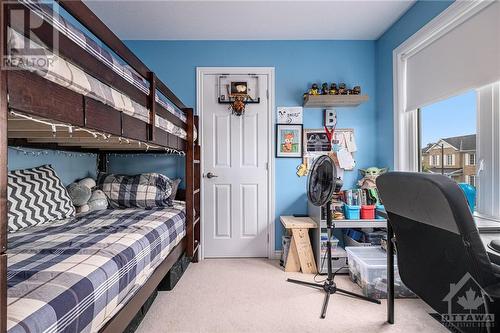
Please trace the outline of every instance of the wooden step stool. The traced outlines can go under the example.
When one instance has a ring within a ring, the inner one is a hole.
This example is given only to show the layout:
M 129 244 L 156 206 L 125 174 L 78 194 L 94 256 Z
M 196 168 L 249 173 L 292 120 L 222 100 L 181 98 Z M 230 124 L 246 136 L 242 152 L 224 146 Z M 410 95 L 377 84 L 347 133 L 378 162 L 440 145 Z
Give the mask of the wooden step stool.
M 285 272 L 297 272 L 301 270 L 304 273 L 313 274 L 317 273 L 317 268 L 314 257 L 309 236 L 309 229 L 318 227 L 316 223 L 310 217 L 280 216 L 280 221 L 291 236 L 290 248 L 288 254 L 285 265 Z

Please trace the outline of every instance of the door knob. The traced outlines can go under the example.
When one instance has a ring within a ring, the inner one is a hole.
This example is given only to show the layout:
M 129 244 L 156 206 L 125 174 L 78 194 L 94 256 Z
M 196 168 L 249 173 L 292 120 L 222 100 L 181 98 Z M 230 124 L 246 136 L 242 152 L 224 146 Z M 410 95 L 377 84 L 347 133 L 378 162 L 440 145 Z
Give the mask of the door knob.
M 206 177 L 210 179 L 215 177 L 219 177 L 211 172 L 208 172 L 206 175 Z

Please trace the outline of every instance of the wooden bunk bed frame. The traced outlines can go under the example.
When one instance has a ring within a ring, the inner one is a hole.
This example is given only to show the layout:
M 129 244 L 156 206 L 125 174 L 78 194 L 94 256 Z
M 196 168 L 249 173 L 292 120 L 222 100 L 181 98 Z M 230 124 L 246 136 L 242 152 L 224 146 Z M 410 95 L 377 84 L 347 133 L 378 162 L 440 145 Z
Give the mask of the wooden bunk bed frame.
M 126 95 L 149 110 L 150 123 L 143 122 L 87 96 L 82 95 L 25 70 L 8 71 L 2 67 L 0 79 L 0 333 L 6 332 L 7 302 L 7 162 L 8 146 L 13 146 L 97 153 L 99 170 L 106 170 L 108 153 L 162 153 L 171 149 L 185 153 L 185 191 L 179 191 L 186 202 L 186 236 L 171 252 L 142 287 L 100 331 L 105 332 L 122 332 L 153 293 L 172 266 L 185 252 L 196 263 L 200 241 L 200 146 L 194 136 L 194 129 L 198 127 L 198 117 L 140 60 L 122 42 L 81 0 L 56 0 L 62 7 L 144 78 L 148 80 L 150 88 L 147 95 L 90 54 L 63 34 L 58 34 L 59 54 L 101 81 Z M 14 5 L 1 0 L 1 26 L 0 43 L 2 55 L 6 55 L 7 45 L 8 9 L 12 6 L 29 10 L 20 3 Z M 157 114 L 188 132 L 185 140 L 171 134 L 154 125 Z M 154 97 L 157 90 L 187 115 L 185 123 L 158 103 Z M 36 34 L 48 47 L 53 48 L 51 37 L 54 28 L 46 22 L 36 29 Z M 54 136 L 53 129 L 42 122 L 32 120 L 45 120 L 57 124 L 74 126 L 76 130 L 71 133 L 58 132 Z M 93 132 L 104 133 L 109 137 L 104 141 Z M 19 117 L 18 113 L 32 118 Z

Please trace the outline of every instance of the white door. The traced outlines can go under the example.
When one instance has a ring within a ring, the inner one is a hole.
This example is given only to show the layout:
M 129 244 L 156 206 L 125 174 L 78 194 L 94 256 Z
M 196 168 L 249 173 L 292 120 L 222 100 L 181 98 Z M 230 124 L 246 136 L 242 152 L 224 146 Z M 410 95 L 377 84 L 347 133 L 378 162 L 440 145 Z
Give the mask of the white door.
M 268 156 L 271 142 L 268 133 L 268 100 L 267 96 L 268 80 L 267 75 L 259 75 L 259 84 L 260 104 L 247 104 L 245 113 L 241 116 L 232 115 L 227 104 L 218 103 L 218 75 L 204 74 L 202 78 L 203 82 L 202 104 L 203 168 L 204 173 L 203 184 L 204 209 L 203 213 L 204 221 L 203 229 L 204 235 L 204 257 L 267 257 L 268 249 Z M 246 76 L 231 76 L 231 81 L 245 80 Z M 215 177 L 206 177 L 210 173 Z

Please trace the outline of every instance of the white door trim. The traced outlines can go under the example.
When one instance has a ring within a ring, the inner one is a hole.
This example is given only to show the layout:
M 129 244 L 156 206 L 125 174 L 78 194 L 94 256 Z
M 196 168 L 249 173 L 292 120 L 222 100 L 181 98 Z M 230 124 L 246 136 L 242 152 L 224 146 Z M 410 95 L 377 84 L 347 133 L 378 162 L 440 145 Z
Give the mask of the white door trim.
M 196 67 L 196 112 L 199 117 L 198 136 L 200 139 L 202 157 L 204 153 L 203 133 L 201 133 L 203 126 L 203 108 L 202 104 L 203 88 L 203 76 L 209 74 L 220 74 L 224 73 L 239 74 L 259 74 L 268 76 L 268 89 L 269 93 L 268 112 L 268 140 L 270 148 L 268 154 L 268 196 L 269 200 L 268 213 L 268 225 L 267 227 L 269 240 L 267 244 L 268 259 L 276 259 L 275 244 L 275 175 L 275 163 L 274 159 L 275 151 L 275 146 L 274 142 L 275 134 L 275 67 Z M 199 259 L 204 259 L 204 214 L 201 214 L 201 223 L 200 227 L 201 241 Z M 204 178 L 201 178 L 201 204 L 200 211 L 204 212 Z M 200 173 L 204 173 L 203 157 L 200 162 Z
M 408 57 L 423 49 L 465 21 L 484 8 L 492 4 L 492 1 L 456 1 L 405 41 L 399 46 L 393 50 L 393 89 L 394 141 L 394 166 L 395 170 L 404 171 L 418 171 L 418 155 L 417 150 L 418 140 L 417 125 L 418 121 L 417 110 L 407 110 L 406 99 L 406 91 L 407 87 L 406 74 L 406 67 Z

